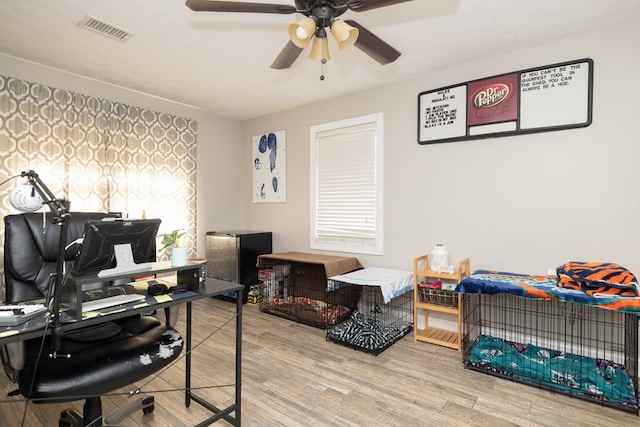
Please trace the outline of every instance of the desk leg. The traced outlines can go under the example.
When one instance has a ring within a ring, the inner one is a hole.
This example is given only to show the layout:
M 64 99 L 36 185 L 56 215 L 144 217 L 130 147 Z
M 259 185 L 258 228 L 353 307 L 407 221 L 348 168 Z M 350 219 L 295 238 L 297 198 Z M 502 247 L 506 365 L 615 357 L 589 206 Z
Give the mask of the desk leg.
M 235 378 L 235 403 L 224 409 L 221 409 L 208 402 L 196 394 L 192 394 L 190 390 L 190 376 L 191 362 L 190 358 L 191 340 L 191 306 L 188 302 L 187 315 L 187 338 L 186 345 L 188 353 L 187 354 L 185 370 L 186 372 L 186 406 L 188 406 L 191 399 L 213 412 L 215 415 L 196 425 L 196 427 L 208 426 L 220 419 L 224 419 L 231 424 L 237 427 L 241 427 L 241 417 L 242 355 L 242 291 L 238 291 L 236 302 L 236 359 L 235 363 L 236 367 Z M 230 416 L 232 412 L 236 416 Z
M 185 305 L 187 306 L 186 319 L 186 346 L 185 369 L 185 406 L 190 407 L 191 395 L 191 355 L 192 341 L 191 343 L 192 335 L 192 304 L 193 303 L 189 302 Z
M 236 400 L 235 405 L 235 424 L 237 427 L 241 426 L 241 396 L 242 374 L 242 329 L 243 291 L 239 290 L 236 301 L 237 303 L 236 310 L 237 314 L 236 323 L 236 373 L 235 396 Z

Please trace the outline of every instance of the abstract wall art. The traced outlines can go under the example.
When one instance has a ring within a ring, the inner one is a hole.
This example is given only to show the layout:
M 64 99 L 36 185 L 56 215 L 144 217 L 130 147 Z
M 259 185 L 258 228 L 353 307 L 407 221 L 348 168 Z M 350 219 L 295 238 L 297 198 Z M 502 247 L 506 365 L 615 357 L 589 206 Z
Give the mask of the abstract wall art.
M 254 136 L 252 140 L 253 164 L 253 203 L 282 203 L 286 202 L 286 135 L 285 131 L 277 131 Z

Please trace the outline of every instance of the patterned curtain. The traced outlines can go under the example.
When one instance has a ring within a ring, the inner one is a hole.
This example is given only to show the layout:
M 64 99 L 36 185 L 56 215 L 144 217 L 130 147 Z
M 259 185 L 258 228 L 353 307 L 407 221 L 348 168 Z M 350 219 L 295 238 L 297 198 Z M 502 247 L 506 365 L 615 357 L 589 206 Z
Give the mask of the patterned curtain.
M 191 257 L 195 256 L 196 236 L 196 121 L 7 77 L 0 76 L 0 183 L 26 170 L 34 170 L 56 197 L 70 200 L 72 211 L 121 212 L 125 217 L 134 218 L 162 218 L 161 233 L 183 228 L 187 232 L 184 241 Z M 19 178 L 11 180 L 0 187 L 0 217 L 17 212 L 10 204 L 8 198 L 11 189 L 27 181 Z M 4 268 L 0 288 L 0 299 L 4 299 Z M 168 253 L 158 253 L 159 259 L 168 259 Z M 0 244 L 0 263 L 3 259 L 3 248 Z

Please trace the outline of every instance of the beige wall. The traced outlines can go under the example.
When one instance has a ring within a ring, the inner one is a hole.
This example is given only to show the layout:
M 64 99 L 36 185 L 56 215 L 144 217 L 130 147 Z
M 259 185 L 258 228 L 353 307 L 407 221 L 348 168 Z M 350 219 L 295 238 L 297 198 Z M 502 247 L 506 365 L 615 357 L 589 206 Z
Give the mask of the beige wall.
M 189 107 L 0 55 L 1 74 L 195 119 L 198 123 L 198 255 L 203 256 L 205 231 L 243 228 L 274 231 L 274 251 L 309 251 L 309 126 L 382 111 L 385 117 L 385 256 L 358 256 L 365 266 L 412 269 L 412 258 L 428 252 L 437 241 L 446 244 L 453 262 L 469 255 L 473 267 L 539 273 L 569 260 L 598 260 L 618 262 L 640 275 L 640 259 L 636 245 L 640 232 L 640 166 L 640 131 L 638 127 L 640 87 L 637 83 L 640 60 L 633 43 L 640 39 L 640 22 L 636 21 L 618 28 L 598 31 L 579 37 L 439 72 L 427 73 L 417 79 L 244 122 L 223 119 Z M 430 145 L 417 145 L 417 94 L 423 91 L 492 75 L 586 57 L 594 59 L 594 97 L 593 124 L 586 128 L 529 135 Z M 287 130 L 287 202 L 282 204 L 253 204 L 251 194 L 251 136 L 274 130 Z
M 242 146 L 238 143 L 241 139 L 241 127 L 239 122 L 220 118 L 206 113 L 198 109 L 99 82 L 31 63 L 0 55 L 0 74 L 67 90 L 120 102 L 193 119 L 198 122 L 197 152 L 198 172 L 198 204 L 197 227 L 198 231 L 197 250 L 199 256 L 205 257 L 204 236 L 207 231 L 224 228 L 237 229 L 243 225 L 243 199 L 238 196 L 244 186 L 242 169 L 237 166 L 243 162 Z M 162 213 L 155 213 L 158 217 L 162 218 Z M 176 209 L 172 205 L 166 209 Z
M 638 164 L 640 157 L 640 86 L 637 82 L 640 59 L 634 45 L 640 38 L 640 22 L 636 21 L 620 27 L 597 31 L 572 39 L 492 58 L 440 72 L 427 73 L 416 79 L 244 122 L 242 132 L 245 184 L 251 184 L 251 136 L 270 131 L 285 130 L 287 141 L 287 204 L 252 204 L 250 187 L 243 195 L 247 228 L 274 231 L 274 251 L 309 251 L 309 127 L 313 125 L 383 111 L 385 118 L 385 252 L 383 256 L 358 256 L 364 265 L 412 270 L 413 257 L 429 252 L 434 243 L 443 242 L 448 248 L 452 262 L 470 256 L 472 267 L 541 274 L 568 260 L 593 260 L 618 262 L 640 275 L 640 257 L 637 245 L 640 235 L 640 168 Z M 419 92 L 503 73 L 588 57 L 594 59 L 594 100 L 592 125 L 586 128 L 491 139 L 428 145 L 417 144 L 417 96 Z

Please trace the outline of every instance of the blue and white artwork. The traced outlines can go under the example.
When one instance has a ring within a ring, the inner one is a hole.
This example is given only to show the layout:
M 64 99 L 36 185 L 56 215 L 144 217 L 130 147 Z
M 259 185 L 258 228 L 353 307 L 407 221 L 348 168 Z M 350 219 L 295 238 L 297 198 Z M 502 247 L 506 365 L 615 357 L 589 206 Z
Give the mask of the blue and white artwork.
M 286 138 L 285 131 L 277 131 L 264 134 L 253 137 L 253 203 L 259 203 L 286 202 Z

